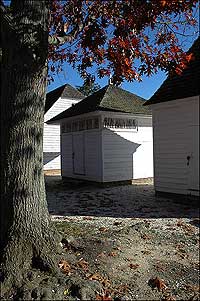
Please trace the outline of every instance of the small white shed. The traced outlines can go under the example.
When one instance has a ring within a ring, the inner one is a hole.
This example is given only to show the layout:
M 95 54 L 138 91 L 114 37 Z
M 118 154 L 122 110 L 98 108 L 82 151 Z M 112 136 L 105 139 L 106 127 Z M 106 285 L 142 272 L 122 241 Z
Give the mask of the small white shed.
M 69 84 L 66 84 L 62 86 L 48 93 L 47 92 L 45 107 L 44 124 L 43 147 L 43 151 L 44 169 L 45 173 L 50 172 L 60 172 L 61 167 L 60 152 L 60 125 L 53 125 L 47 124 L 47 121 L 70 107 L 74 104 L 80 101 L 85 96 Z
M 168 77 L 157 91 L 145 105 L 149 105 L 152 110 L 153 123 L 154 155 L 154 179 L 155 191 L 158 193 L 162 192 L 167 193 L 199 196 L 199 124 L 200 72 L 200 56 L 199 37 L 188 52 L 194 54 L 194 59 L 190 62 L 188 66 L 181 75 L 173 75 Z
M 112 85 L 108 85 L 84 99 L 64 112 L 55 117 L 48 122 L 51 124 L 61 123 L 61 166 L 62 176 L 71 178 L 82 179 L 98 182 L 105 182 L 122 181 L 141 178 L 153 177 L 153 152 L 152 129 L 152 119 L 150 110 L 143 106 L 145 100 L 138 96 Z

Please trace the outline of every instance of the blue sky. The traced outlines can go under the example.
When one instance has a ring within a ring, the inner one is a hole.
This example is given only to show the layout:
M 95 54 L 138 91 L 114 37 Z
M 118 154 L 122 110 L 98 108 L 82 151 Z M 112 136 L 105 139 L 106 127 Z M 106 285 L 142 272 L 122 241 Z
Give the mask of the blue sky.
M 143 81 L 141 82 L 134 81 L 130 83 L 131 82 L 123 82 L 121 86 L 124 89 L 144 98 L 145 99 L 149 99 L 160 86 L 166 77 L 165 73 L 161 71 L 160 70 L 157 74 L 150 77 L 143 77 Z M 59 73 L 59 74 L 54 77 L 54 82 L 51 83 L 48 87 L 48 91 L 50 91 L 54 89 L 67 83 L 75 87 L 76 86 L 81 86 L 83 83 L 83 81 L 78 74 L 71 66 L 67 65 L 64 68 L 64 72 Z M 108 84 L 108 78 L 105 78 L 101 79 L 97 79 L 96 82 L 102 87 Z

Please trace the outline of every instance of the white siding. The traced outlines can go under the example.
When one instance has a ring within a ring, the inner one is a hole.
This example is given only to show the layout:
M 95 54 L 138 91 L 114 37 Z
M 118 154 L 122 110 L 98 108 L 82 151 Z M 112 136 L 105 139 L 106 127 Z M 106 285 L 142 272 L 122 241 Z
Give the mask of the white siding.
M 71 177 L 73 174 L 73 164 L 72 155 L 73 151 L 72 144 L 72 134 L 62 134 L 61 137 L 61 166 L 62 176 L 67 176 Z
M 86 175 L 85 175 L 89 180 L 98 181 L 102 181 L 102 153 L 101 142 L 102 144 L 101 137 L 101 130 L 92 130 L 90 131 L 85 131 L 85 163 Z
M 45 122 L 44 125 L 43 145 L 44 165 L 44 170 L 50 170 L 54 169 L 58 170 L 61 169 L 60 156 L 60 125 L 50 125 L 45 123 L 52 118 L 70 107 L 71 107 L 71 105 L 76 103 L 81 100 L 69 99 L 65 99 L 59 98 L 54 104 L 46 113 L 44 117 Z
M 62 154 L 62 176 L 88 180 L 100 182 L 102 181 L 102 162 L 101 139 L 101 130 L 91 130 L 87 131 L 78 132 L 79 135 L 81 132 L 84 137 L 84 151 L 85 175 L 74 174 L 73 161 L 73 137 L 76 133 L 67 134 L 67 133 L 62 134 L 61 144 Z
M 197 149 L 199 142 L 198 143 L 199 135 L 198 131 L 199 127 L 199 97 L 194 97 L 183 100 L 176 100 L 152 105 L 153 117 L 154 139 L 154 182 L 156 191 L 168 192 L 182 194 L 188 194 L 190 188 L 194 189 L 198 185 L 199 181 L 198 161 L 199 153 Z M 187 166 L 187 156 L 191 156 L 189 164 Z
M 152 121 L 151 117 L 141 117 L 136 117 L 138 124 L 138 129 L 128 130 L 104 129 L 103 132 L 103 168 L 104 182 L 114 181 L 118 181 L 141 178 L 153 177 L 153 152 L 152 125 Z

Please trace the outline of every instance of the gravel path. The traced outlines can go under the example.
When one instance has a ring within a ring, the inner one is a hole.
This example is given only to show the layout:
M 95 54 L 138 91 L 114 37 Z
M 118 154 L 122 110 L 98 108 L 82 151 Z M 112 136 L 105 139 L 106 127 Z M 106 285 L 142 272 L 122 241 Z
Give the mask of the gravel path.
M 137 182 L 133 185 L 118 186 L 112 187 L 104 187 L 104 188 L 77 182 L 72 183 L 68 182 L 62 182 L 61 177 L 56 177 L 50 176 L 46 178 L 47 197 L 50 214 L 55 218 L 70 216 L 85 216 L 102 217 L 106 218 L 110 217 L 117 218 L 193 218 L 198 217 L 199 212 L 196 203 L 182 199 L 177 200 L 173 200 L 169 198 L 159 197 L 155 197 L 153 185 L 151 181 L 141 182 Z

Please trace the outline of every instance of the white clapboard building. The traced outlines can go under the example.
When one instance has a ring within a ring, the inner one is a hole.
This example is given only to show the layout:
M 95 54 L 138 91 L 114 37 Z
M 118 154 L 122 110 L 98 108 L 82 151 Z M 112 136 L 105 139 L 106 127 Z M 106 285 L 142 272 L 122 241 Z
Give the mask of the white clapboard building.
M 80 101 L 83 97 L 82 93 L 81 93 L 76 89 L 68 84 L 62 86 L 48 93 L 47 92 L 45 107 L 44 126 L 43 147 L 44 169 L 45 172 L 54 172 L 59 173 L 61 168 L 60 157 L 60 125 L 52 125 L 45 123 L 50 119 L 69 108 L 74 104 Z
M 158 193 L 168 193 L 199 196 L 199 120 L 200 76 L 200 39 L 198 38 L 188 52 L 193 54 L 193 58 L 186 69 L 179 75 L 175 74 L 168 77 L 152 97 L 144 104 L 149 106 L 152 110 L 153 124 L 154 154 L 154 179 L 155 191 Z
M 88 180 L 98 182 L 105 182 L 122 181 L 141 178 L 153 177 L 153 161 L 152 118 L 149 108 L 143 106 L 144 99 L 120 88 L 113 85 L 108 85 L 89 96 L 67 110 L 53 118 L 48 123 L 51 125 L 61 124 L 61 168 L 62 176 L 71 178 Z

